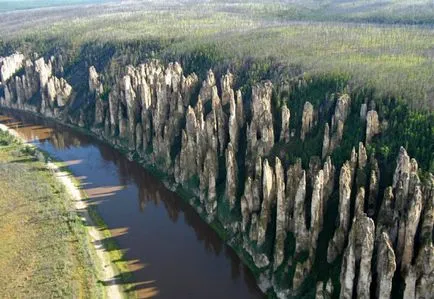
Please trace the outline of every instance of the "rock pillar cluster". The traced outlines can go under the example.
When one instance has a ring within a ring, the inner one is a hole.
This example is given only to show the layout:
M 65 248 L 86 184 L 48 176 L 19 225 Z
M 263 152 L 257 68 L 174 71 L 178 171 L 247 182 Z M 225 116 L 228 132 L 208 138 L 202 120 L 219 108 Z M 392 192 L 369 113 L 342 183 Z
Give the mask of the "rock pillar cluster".
M 273 108 L 273 84 L 269 81 L 257 82 L 251 88 L 251 99 L 244 98 L 234 75 L 228 71 L 220 76 L 209 69 L 202 83 L 196 74 L 185 74 L 180 64 L 176 62 L 165 65 L 155 59 L 135 66 L 127 66 L 115 77 L 90 65 L 84 85 L 87 106 L 77 108 L 76 95 L 69 83 L 63 78 L 63 59 L 59 57 L 32 61 L 19 54 L 0 59 L 0 104 L 5 107 L 31 111 L 90 129 L 98 137 L 128 152 L 128 156 L 163 174 L 166 185 L 172 190 L 182 189 L 192 197 L 189 201 L 207 222 L 222 225 L 229 242 L 250 260 L 260 275 L 260 286 L 265 291 L 272 287 L 279 299 L 295 296 L 319 263 L 334 265 L 340 261 L 340 288 L 334 287 L 330 276 L 316 283 L 316 298 L 329 298 L 340 294 L 340 298 L 391 298 L 394 278 L 404 283 L 404 298 L 430 298 L 434 292 L 434 253 L 433 240 L 434 212 L 434 178 L 431 173 L 420 180 L 418 163 L 401 147 L 390 187 L 384 188 L 385 180 L 375 156 L 368 156 L 367 149 L 381 131 L 386 132 L 373 105 L 363 104 L 356 118 L 366 122 L 364 142 L 356 141 L 344 165 L 333 165 L 331 157 L 343 139 L 344 129 L 351 118 L 351 98 L 345 94 L 333 101 L 313 105 L 302 101 L 300 111 L 290 111 L 291 101 Z M 298 158 L 289 150 L 296 141 L 305 146 L 315 134 L 318 123 L 325 124 L 321 150 L 309 157 Z M 334 231 L 323 229 L 326 221 L 335 222 Z M 293 137 L 299 128 L 301 141 Z M 290 123 L 301 125 L 290 129 Z
M 19 54 L 15 54 L 10 57 L 4 58 L 4 65 L 2 66 L 3 78 L 10 78 L 4 84 L 4 97 L 1 102 L 5 106 L 10 108 L 38 112 L 46 116 L 53 117 L 58 116 L 62 109 L 70 102 L 72 94 L 72 87 L 65 79 L 54 76 L 53 71 L 53 64 L 55 60 L 53 56 L 47 63 L 42 57 L 34 61 L 28 59 L 24 61 L 24 57 Z M 24 65 L 24 73 L 20 76 L 13 77 L 14 72 L 20 65 Z

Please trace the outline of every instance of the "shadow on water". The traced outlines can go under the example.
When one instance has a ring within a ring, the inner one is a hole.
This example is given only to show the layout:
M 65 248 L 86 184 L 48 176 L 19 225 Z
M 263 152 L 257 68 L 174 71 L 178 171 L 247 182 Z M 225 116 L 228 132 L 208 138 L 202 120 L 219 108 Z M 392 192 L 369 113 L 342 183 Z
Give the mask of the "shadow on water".
M 129 161 L 118 152 L 107 145 L 63 126 L 30 115 L 10 114 L 0 115 L 0 122 L 17 130 L 24 138 L 63 162 L 79 181 L 81 188 L 88 194 L 88 204 L 95 207 L 110 230 L 112 237 L 104 240 L 104 244 L 117 244 L 123 253 L 123 258 L 127 263 L 132 277 L 127 292 L 136 292 L 140 298 L 235 298 L 263 298 L 249 269 L 243 265 L 232 249 L 223 243 L 219 237 L 196 213 L 192 208 L 174 193 L 165 188 L 163 184 L 143 169 L 138 163 Z M 114 277 L 108 281 L 100 281 L 104 285 L 112 284 L 120 278 Z

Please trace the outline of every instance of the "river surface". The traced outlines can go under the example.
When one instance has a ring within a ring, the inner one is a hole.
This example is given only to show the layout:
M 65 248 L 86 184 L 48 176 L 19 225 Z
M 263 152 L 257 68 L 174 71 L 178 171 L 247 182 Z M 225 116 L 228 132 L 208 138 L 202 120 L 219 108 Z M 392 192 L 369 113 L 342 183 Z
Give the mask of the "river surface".
M 116 242 L 125 253 L 125 258 L 129 263 L 129 269 L 133 274 L 134 285 L 130 291 L 136 290 L 141 298 L 185 298 L 191 299 L 234 298 L 238 299 L 249 298 L 264 298 L 257 286 L 254 278 L 229 246 L 225 245 L 215 232 L 199 217 L 193 209 L 174 193 L 168 190 L 156 179 L 149 174 L 139 165 L 124 158 L 120 153 L 109 146 L 90 137 L 60 125 L 33 116 L 1 111 L 0 122 L 16 130 L 26 139 L 59 160 L 65 161 L 72 172 L 80 181 L 82 187 L 88 194 L 90 204 L 96 205 L 99 213 L 109 227 Z

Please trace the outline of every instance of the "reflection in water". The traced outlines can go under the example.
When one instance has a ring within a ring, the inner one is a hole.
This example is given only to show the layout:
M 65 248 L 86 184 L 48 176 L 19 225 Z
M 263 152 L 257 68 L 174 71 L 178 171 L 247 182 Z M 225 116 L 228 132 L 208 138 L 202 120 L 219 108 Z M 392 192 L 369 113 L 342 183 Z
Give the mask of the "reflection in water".
M 137 290 L 140 298 L 148 298 L 156 296 L 160 298 L 263 298 L 249 270 L 243 265 L 232 249 L 224 244 L 213 230 L 198 216 L 194 210 L 174 193 L 166 189 L 163 184 L 146 172 L 139 164 L 129 161 L 112 148 L 85 135 L 75 132 L 68 128 L 27 115 L 14 115 L 12 117 L 0 115 L 0 122 L 17 129 L 22 136 L 42 149 L 65 162 L 81 183 L 81 187 L 87 192 L 90 204 L 97 205 L 98 210 L 110 229 L 113 237 L 124 253 L 129 265 L 129 271 L 134 273 L 134 284 L 131 290 Z M 104 284 L 114 283 L 109 281 Z

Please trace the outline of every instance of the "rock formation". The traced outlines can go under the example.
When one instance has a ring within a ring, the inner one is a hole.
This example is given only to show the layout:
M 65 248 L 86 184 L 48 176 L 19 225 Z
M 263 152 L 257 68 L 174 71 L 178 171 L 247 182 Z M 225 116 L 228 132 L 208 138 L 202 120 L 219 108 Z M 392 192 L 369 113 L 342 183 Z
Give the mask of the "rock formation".
M 284 170 L 280 160 L 276 157 L 275 166 L 275 184 L 277 203 L 276 229 L 276 236 L 274 248 L 275 249 L 274 256 L 274 268 L 275 270 L 280 266 L 283 261 L 284 255 L 284 243 L 286 238 L 287 222 L 287 202 L 285 194 L 285 183 Z
M 377 258 L 377 292 L 376 294 L 377 298 L 391 298 L 392 282 L 393 277 L 396 269 L 396 264 L 394 251 L 388 235 L 386 232 L 383 232 L 379 240 Z
M 331 128 L 327 122 L 325 125 L 323 141 L 322 155 L 323 159 L 328 155 L 330 155 L 339 145 L 343 137 L 344 124 L 349 114 L 351 103 L 350 97 L 346 93 L 337 99 L 334 112 L 332 116 L 331 123 Z
M 302 124 L 300 136 L 301 140 L 304 141 L 306 134 L 308 134 L 312 128 L 313 127 L 314 119 L 314 110 L 313 105 L 309 102 L 307 101 L 304 106 L 303 110 L 302 119 Z
M 371 171 L 370 170 L 369 187 L 368 205 L 368 209 L 367 213 L 371 218 L 374 214 L 377 207 L 377 203 L 376 205 L 379 189 L 379 183 L 380 173 L 377 161 L 375 159 L 371 159 L 370 167 Z
M 212 69 L 208 71 L 201 84 L 196 73 L 185 75 L 179 63 L 163 64 L 155 59 L 135 66 L 125 66 L 115 74 L 92 66 L 87 69 L 89 75 L 76 91 L 63 77 L 63 58 L 56 56 L 47 61 L 41 58 L 34 61 L 13 57 L 6 71 L 4 58 L 0 63 L 2 80 L 0 104 L 5 107 L 31 111 L 91 130 L 98 137 L 127 152 L 146 166 L 165 174 L 166 184 L 172 188 L 186 191 L 192 197 L 189 201 L 206 222 L 222 224 L 229 243 L 254 264 L 260 274 L 263 289 L 273 288 L 279 299 L 297 296 L 303 283 L 312 273 L 316 257 L 320 256 L 325 268 L 342 260 L 340 275 L 341 290 L 333 290 L 332 281 L 325 270 L 323 282 L 316 282 L 316 298 L 331 298 L 340 293 L 340 298 L 369 298 L 373 289 L 379 298 L 389 298 L 393 292 L 392 278 L 405 285 L 404 296 L 410 298 L 429 298 L 434 292 L 434 253 L 432 235 L 434 223 L 434 178 L 430 174 L 419 179 L 420 168 L 415 159 L 411 159 L 404 148 L 400 149 L 391 186 L 384 187 L 391 169 L 383 172 L 384 162 L 373 155 L 368 158 L 366 145 L 376 142 L 375 136 L 381 131 L 387 133 L 387 126 L 381 125 L 373 103 L 362 104 L 359 116 L 351 106 L 351 97 L 345 94 L 334 100 L 320 102 L 315 109 L 311 103 L 286 101 L 282 106 L 273 107 L 272 94 L 279 91 L 269 81 L 257 82 L 251 88 L 251 98 L 233 89 L 241 83 L 229 71 L 217 79 Z M 343 153 L 335 151 L 342 142 L 344 129 L 349 121 L 359 117 L 366 122 L 365 143 L 354 139 L 351 152 Z M 305 148 L 317 134 L 316 122 L 324 124 L 322 145 L 322 149 Z M 327 221 L 336 221 L 335 231 L 320 233 Z M 340 160 L 342 153 L 351 156 L 344 164 L 332 162 L 331 155 Z M 292 138 L 299 129 L 302 143 L 301 150 Z M 309 83 L 299 80 L 289 88 L 306 88 Z M 335 194 L 340 202 L 329 201 Z M 337 203 L 338 219 L 330 219 L 336 212 Z M 328 242 L 327 250 L 323 250 L 323 242 Z M 12 76 L 23 66 L 19 76 Z M 376 264 L 371 268 L 373 254 Z M 83 86 L 88 87 L 87 91 L 81 92 Z M 341 169 L 338 178 L 335 169 Z M 82 95 L 88 98 L 80 102 Z
M 342 268 L 340 278 L 341 283 L 340 298 L 345 298 L 352 299 L 354 290 L 357 292 L 357 298 L 370 298 L 371 268 L 371 262 L 374 246 L 374 242 L 375 226 L 373 220 L 365 215 L 362 215 L 354 219 L 347 246 L 345 251 L 342 263 Z M 358 275 L 356 272 L 358 268 Z M 354 280 L 358 277 L 357 281 Z
M 4 93 L 5 95 L 3 105 L 10 108 L 39 112 L 50 117 L 56 116 L 59 112 L 59 108 L 62 108 L 67 105 L 71 98 L 72 92 L 72 88 L 65 79 L 53 76 L 53 67 L 50 59 L 47 64 L 43 58 L 39 58 L 33 62 L 27 59 L 24 64 L 24 74 L 11 78 L 5 82 Z M 23 57 L 16 54 L 20 57 L 7 59 L 4 61 L 16 61 L 10 63 L 16 66 L 21 65 L 17 61 L 21 61 Z M 36 96 L 40 104 L 37 106 L 31 105 L 27 102 Z M 4 73 L 5 78 L 12 75 L 11 68 Z
M 290 111 L 286 105 L 285 104 L 282 108 L 281 117 L 282 121 L 281 126 L 281 131 L 279 140 L 282 142 L 289 142 L 290 136 Z
M 332 298 L 333 292 L 333 285 L 330 279 L 326 282 L 321 282 L 321 281 L 317 283 L 315 298 L 316 299 L 327 299 Z
M 263 198 L 258 226 L 258 233 L 257 242 L 260 247 L 265 241 L 265 235 L 267 231 L 269 221 L 271 205 L 273 205 L 275 201 L 275 184 L 276 178 L 272 168 L 270 166 L 266 158 L 263 165 Z M 278 168 L 279 166 L 281 169 L 280 162 L 276 157 L 276 164 L 279 163 Z M 283 178 L 279 178 L 280 180 Z
M 19 69 L 23 67 L 23 62 L 24 64 L 25 57 L 23 54 L 19 53 L 15 53 L 11 55 L 4 57 L 0 57 L 0 83 L 6 83 Z
M 378 115 L 376 111 L 375 110 L 371 110 L 367 112 L 366 119 L 366 136 L 365 143 L 368 144 L 371 142 L 372 138 L 380 132 L 380 125 Z
M 332 240 L 330 241 L 327 252 L 327 260 L 330 264 L 334 261 L 337 256 L 341 254 L 344 248 L 345 240 L 349 230 L 350 220 L 350 202 L 352 182 L 352 175 L 351 166 L 348 160 L 342 167 L 341 169 L 339 181 L 339 225 L 335 232 Z
M 261 84 L 254 85 L 252 88 L 252 97 L 251 110 L 252 118 L 250 123 L 247 127 L 247 154 L 246 152 L 247 161 L 252 160 L 255 155 L 262 156 L 268 154 L 274 145 L 274 138 L 273 117 L 271 107 L 272 86 L 271 82 L 268 81 Z
M 207 72 L 207 76 L 206 80 L 203 81 L 202 86 L 200 90 L 199 96 L 200 98 L 203 103 L 204 104 L 212 98 L 212 93 L 213 87 L 217 86 L 216 85 L 216 82 L 214 74 L 212 70 L 211 69 Z
M 293 226 L 296 242 L 296 253 L 300 252 L 307 249 L 309 239 L 308 232 L 306 227 L 305 212 L 304 204 L 306 195 L 306 173 L 303 169 L 302 175 L 296 190 L 294 203 L 293 222 Z
M 226 179 L 226 191 L 225 193 L 230 205 L 231 209 L 233 209 L 235 205 L 237 193 L 236 191 L 237 185 L 237 177 L 238 175 L 237 164 L 234 151 L 231 143 L 229 143 L 227 148 L 226 151 L 226 168 L 227 172 Z

